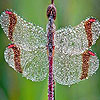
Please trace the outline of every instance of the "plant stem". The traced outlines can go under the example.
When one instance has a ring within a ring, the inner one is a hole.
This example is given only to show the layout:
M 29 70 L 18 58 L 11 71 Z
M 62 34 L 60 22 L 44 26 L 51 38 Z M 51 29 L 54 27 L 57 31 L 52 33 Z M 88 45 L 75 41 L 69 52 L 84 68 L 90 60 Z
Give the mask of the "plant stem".
M 54 4 L 54 0 L 51 0 L 51 4 Z

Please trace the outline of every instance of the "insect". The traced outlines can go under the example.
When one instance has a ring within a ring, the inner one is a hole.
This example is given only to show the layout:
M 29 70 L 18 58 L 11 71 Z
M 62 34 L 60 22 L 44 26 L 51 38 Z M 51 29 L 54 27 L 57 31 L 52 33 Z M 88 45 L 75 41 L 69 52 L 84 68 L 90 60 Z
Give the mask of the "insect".
M 58 83 L 64 85 L 71 85 L 79 82 L 82 80 L 86 79 L 94 73 L 96 72 L 99 66 L 99 60 L 95 53 L 91 50 L 91 46 L 95 44 L 97 39 L 99 38 L 100 32 L 100 22 L 96 19 L 92 17 L 88 18 L 80 23 L 80 24 L 74 27 L 69 27 L 60 29 L 56 31 L 56 28 L 54 22 L 56 18 L 56 9 L 54 5 L 54 1 L 52 0 L 50 5 L 48 6 L 47 11 L 48 22 L 46 30 L 46 32 L 43 31 L 43 28 L 40 27 L 26 21 L 15 13 L 9 10 L 4 11 L 1 15 L 0 18 L 0 24 L 8 38 L 11 42 L 6 49 L 4 53 L 6 62 L 16 71 L 20 73 L 25 77 L 30 80 L 35 81 L 40 81 L 44 80 L 48 73 L 49 71 L 48 82 L 48 100 L 54 100 L 54 89 L 53 91 L 54 85 L 54 80 Z

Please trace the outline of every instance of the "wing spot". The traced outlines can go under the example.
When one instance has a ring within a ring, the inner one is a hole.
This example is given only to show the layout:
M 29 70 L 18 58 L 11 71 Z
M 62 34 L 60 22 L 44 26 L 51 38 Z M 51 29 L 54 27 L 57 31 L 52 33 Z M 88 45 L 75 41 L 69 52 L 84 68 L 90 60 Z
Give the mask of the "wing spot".
M 87 35 L 88 43 L 88 47 L 92 46 L 93 41 L 92 36 L 91 27 L 92 23 L 96 21 L 96 19 L 95 18 L 91 18 L 85 22 L 84 27 L 85 25 L 85 30 Z
M 12 48 L 12 49 L 14 53 L 14 58 L 15 68 L 18 72 L 22 73 L 23 72 L 21 67 L 20 54 L 20 47 L 19 49 L 16 45 L 12 44 L 8 46 L 8 48 Z
M 90 55 L 88 51 L 85 51 L 82 55 L 82 63 L 83 61 L 82 66 L 82 74 L 80 78 L 81 80 L 87 78 L 88 74 L 89 62 L 88 64 L 90 57 Z
M 93 56 L 95 56 L 95 53 L 91 52 L 93 51 L 88 51 L 89 54 Z
M 5 11 L 5 13 L 10 15 L 11 14 L 13 13 L 10 11 Z
M 4 12 L 7 14 L 9 14 L 9 23 L 8 32 L 9 30 L 8 36 L 11 41 L 13 41 L 13 33 L 15 26 L 17 22 L 17 18 L 15 14 L 9 11 Z

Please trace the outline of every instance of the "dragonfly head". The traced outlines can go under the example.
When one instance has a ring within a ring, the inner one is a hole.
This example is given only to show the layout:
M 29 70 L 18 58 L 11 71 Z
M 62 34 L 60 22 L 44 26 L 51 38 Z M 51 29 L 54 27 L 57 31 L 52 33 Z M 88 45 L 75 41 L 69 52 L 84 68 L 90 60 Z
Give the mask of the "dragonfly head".
M 56 18 L 56 6 L 55 8 L 54 4 L 50 4 L 47 9 L 47 17 L 50 18 L 48 17 L 53 16 L 54 21 Z

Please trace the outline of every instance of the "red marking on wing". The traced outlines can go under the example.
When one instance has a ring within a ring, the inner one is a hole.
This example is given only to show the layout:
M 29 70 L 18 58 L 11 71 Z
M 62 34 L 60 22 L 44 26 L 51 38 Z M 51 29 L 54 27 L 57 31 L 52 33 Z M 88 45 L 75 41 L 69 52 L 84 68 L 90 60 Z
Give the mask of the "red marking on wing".
M 14 53 L 14 58 L 15 68 L 18 72 L 22 73 L 21 63 L 20 58 L 20 50 L 16 45 L 12 44 L 8 46 L 8 48 L 12 48 Z
M 82 63 L 83 61 L 82 66 L 82 74 L 80 78 L 81 80 L 86 78 L 88 76 L 88 72 L 89 64 L 88 64 L 90 57 L 90 53 L 89 55 L 88 51 L 85 51 L 82 55 Z
M 88 52 L 90 55 L 95 56 L 95 54 L 93 52 L 89 51 Z
M 93 39 L 92 35 L 91 28 L 92 23 L 96 21 L 96 19 L 95 18 L 91 18 L 85 22 L 84 27 L 85 25 L 85 30 L 87 35 L 88 45 L 88 47 L 92 46 L 93 41 L 92 37 Z
M 15 26 L 17 22 L 17 18 L 15 14 L 9 11 L 6 11 L 7 14 L 9 14 L 9 23 L 8 32 L 9 30 L 8 36 L 11 41 L 13 41 L 13 32 L 15 28 Z
M 96 21 L 96 19 L 95 18 L 91 18 L 90 17 L 89 22 L 91 22 L 91 23 Z
M 11 14 L 13 13 L 10 11 L 5 11 L 5 13 L 10 15 Z
M 12 48 L 16 45 L 12 44 L 8 46 L 8 48 Z

